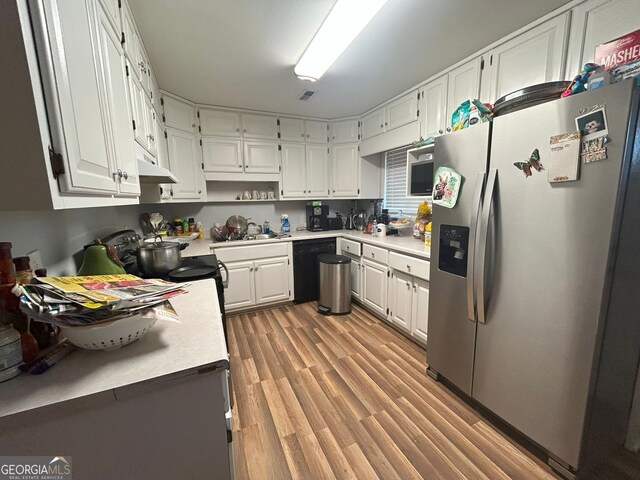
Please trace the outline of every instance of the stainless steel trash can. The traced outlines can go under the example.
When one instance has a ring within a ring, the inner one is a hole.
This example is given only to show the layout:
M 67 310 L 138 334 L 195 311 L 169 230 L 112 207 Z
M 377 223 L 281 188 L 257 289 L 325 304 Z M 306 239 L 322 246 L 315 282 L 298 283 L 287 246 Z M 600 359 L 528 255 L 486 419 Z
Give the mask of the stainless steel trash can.
M 319 293 L 318 312 L 326 315 L 337 314 L 347 314 L 351 312 L 351 258 L 342 255 L 328 254 L 318 255 L 319 267 Z

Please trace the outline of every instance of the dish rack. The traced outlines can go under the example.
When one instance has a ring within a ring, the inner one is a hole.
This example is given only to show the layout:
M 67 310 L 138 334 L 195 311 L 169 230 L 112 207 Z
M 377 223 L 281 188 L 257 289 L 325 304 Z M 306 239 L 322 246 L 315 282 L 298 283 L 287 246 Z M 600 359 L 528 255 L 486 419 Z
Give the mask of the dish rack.
M 80 348 L 92 350 L 113 350 L 118 349 L 137 340 L 146 334 L 153 326 L 157 322 L 157 317 L 152 314 L 137 314 L 98 324 L 82 326 L 61 326 L 61 331 L 72 344 Z

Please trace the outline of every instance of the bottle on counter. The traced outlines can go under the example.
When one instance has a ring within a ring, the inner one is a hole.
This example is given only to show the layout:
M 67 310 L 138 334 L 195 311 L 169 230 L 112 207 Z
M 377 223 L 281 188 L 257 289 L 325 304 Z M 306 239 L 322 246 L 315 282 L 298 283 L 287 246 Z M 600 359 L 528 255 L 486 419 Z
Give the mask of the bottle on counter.
M 263 226 L 263 234 L 269 234 L 270 232 L 270 225 L 268 220 L 265 220 Z
M 198 230 L 196 230 L 196 225 L 195 220 L 193 217 L 189 217 L 188 222 L 188 228 L 190 233 L 194 233 Z
M 282 214 L 281 217 L 281 233 L 290 233 L 291 229 L 290 223 L 287 214 Z
M 188 218 L 184 218 L 182 222 L 182 231 L 185 235 L 186 234 L 190 232 L 189 225 L 189 220 Z
M 183 227 L 182 220 L 181 218 L 178 218 L 174 219 L 174 228 L 177 234 L 183 233 Z

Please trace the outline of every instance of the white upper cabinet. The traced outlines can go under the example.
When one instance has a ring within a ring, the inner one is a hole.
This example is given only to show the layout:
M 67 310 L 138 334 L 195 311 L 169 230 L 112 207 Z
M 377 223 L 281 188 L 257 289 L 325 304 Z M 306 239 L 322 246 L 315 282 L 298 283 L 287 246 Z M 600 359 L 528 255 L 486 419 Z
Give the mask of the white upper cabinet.
M 193 200 L 203 200 L 204 179 L 201 164 L 201 156 L 196 135 L 173 128 L 166 128 L 170 170 L 180 181 L 175 184 L 171 185 L 172 198 L 176 199 Z
M 384 132 L 385 111 L 383 107 L 374 111 L 363 117 L 361 121 L 362 129 L 362 139 L 367 139 Z
M 414 91 L 389 103 L 385 107 L 385 132 L 402 126 L 417 120 L 418 118 L 418 92 Z
M 130 73 L 135 75 L 139 78 L 141 73 L 139 66 L 143 59 L 139 58 L 140 54 L 139 39 L 137 33 L 136 25 L 128 3 L 126 0 L 122 0 L 121 16 L 122 34 L 121 40 L 127 57 L 129 58 L 131 65 Z
M 640 6 L 637 0 L 589 0 L 574 7 L 571 16 L 571 24 L 566 73 L 564 78 L 571 79 L 577 74 L 585 63 L 594 61 L 595 49 L 597 45 L 602 44 L 640 28 Z
M 341 144 L 334 145 L 332 155 L 332 197 L 348 197 L 352 198 L 358 196 L 359 184 L 359 174 L 358 167 L 359 163 L 358 144 Z
M 175 128 L 186 132 L 193 133 L 197 132 L 196 112 L 193 104 L 189 102 L 183 101 L 164 94 L 163 99 L 164 117 L 165 125 L 171 128 Z
M 150 68 L 150 80 L 149 78 L 150 94 L 151 100 L 154 107 L 158 112 L 162 112 L 161 100 L 161 96 L 159 92 L 159 88 L 156 77 L 154 71 Z
M 279 124 L 280 140 L 287 142 L 304 142 L 306 137 L 305 131 L 304 120 L 292 118 L 280 117 L 279 120 Z
M 125 61 L 119 37 L 114 29 L 110 12 L 98 5 L 97 10 L 98 29 L 97 29 L 104 84 L 110 117 L 112 149 L 118 177 L 118 190 L 120 194 L 140 195 L 140 187 L 137 172 L 137 162 L 135 157 L 133 131 L 130 121 L 130 108 L 127 81 L 125 74 Z M 113 6 L 111 1 L 105 4 Z
M 422 137 L 426 138 L 439 135 L 445 133 L 447 113 L 446 109 L 447 101 L 447 84 L 448 76 L 445 75 L 424 86 L 421 96 L 421 100 L 422 104 L 421 109 L 422 123 L 421 127 Z
M 242 141 L 230 138 L 224 138 L 206 137 L 202 136 L 202 151 L 204 167 L 204 172 L 237 173 L 242 173 L 244 169 L 242 155 Z
M 303 144 L 282 143 L 281 148 L 282 176 L 281 174 L 281 196 L 287 198 L 305 197 L 306 193 L 306 146 Z
M 240 114 L 234 111 L 200 108 L 198 112 L 200 124 L 200 134 L 205 135 L 220 136 L 241 137 L 241 129 Z
M 145 96 L 146 116 L 146 127 L 147 149 L 152 156 L 155 157 L 157 156 L 157 140 L 155 132 L 156 114 L 155 109 L 154 109 L 150 98 Z
M 57 112 L 59 117 L 52 126 L 53 148 L 64 156 L 68 169 L 68 175 L 60 175 L 59 180 L 61 190 L 65 192 L 116 193 L 118 188 L 115 174 L 115 166 L 110 156 L 109 137 L 109 117 L 104 100 L 102 79 L 98 76 L 101 69 L 97 52 L 92 49 L 95 42 L 91 32 L 95 30 L 95 2 L 87 1 L 76 5 L 69 2 L 43 2 L 47 33 L 50 37 L 58 40 L 50 43 L 52 68 L 55 79 L 48 92 L 49 112 Z
M 481 68 L 480 67 L 481 59 L 479 57 L 470 61 L 451 71 L 448 75 L 447 104 L 447 119 L 446 123 L 447 127 L 448 132 L 451 125 L 451 114 L 466 100 L 477 99 L 479 95 L 480 79 Z
M 277 117 L 273 116 L 243 113 L 241 116 L 242 120 L 242 132 L 244 137 L 251 138 L 269 139 L 278 140 L 278 132 Z
M 121 26 L 120 28 L 119 0 L 99 0 L 101 4 L 112 29 L 116 32 L 116 36 L 120 37 L 119 36 Z M 120 42 L 120 39 L 117 40 Z
M 329 166 L 328 162 L 329 152 L 329 148 L 325 145 L 312 145 L 306 144 L 306 155 L 307 197 L 322 198 L 329 196 Z
M 310 143 L 328 143 L 329 139 L 329 125 L 327 122 L 317 121 L 305 120 L 305 127 L 306 141 Z
M 133 124 L 134 137 L 137 142 L 145 148 L 147 148 L 147 119 L 148 113 L 146 109 L 145 95 L 139 81 L 135 75 L 129 73 L 128 78 L 128 83 L 130 95 L 131 109 Z M 131 68 L 129 68 L 129 72 L 131 72 Z
M 507 94 L 528 86 L 561 79 L 563 75 L 562 69 L 565 59 L 565 43 L 569 17 L 569 12 L 552 19 L 501 45 L 484 55 L 484 69 L 482 75 L 482 101 L 493 103 L 499 98 Z M 487 87 L 489 92 L 487 97 Z
M 246 173 L 274 173 L 276 174 L 280 172 L 280 156 L 277 142 L 250 140 L 244 140 L 244 164 Z
M 332 122 L 332 136 L 331 138 L 334 144 L 345 143 L 351 143 L 359 141 L 359 120 L 343 120 L 341 121 L 336 121 Z

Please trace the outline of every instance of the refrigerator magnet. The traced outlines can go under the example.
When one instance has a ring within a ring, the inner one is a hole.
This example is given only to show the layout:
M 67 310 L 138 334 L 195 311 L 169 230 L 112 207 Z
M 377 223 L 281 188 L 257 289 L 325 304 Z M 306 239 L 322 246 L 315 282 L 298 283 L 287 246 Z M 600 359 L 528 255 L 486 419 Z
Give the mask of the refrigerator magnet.
M 440 166 L 435 173 L 434 184 L 433 204 L 442 206 L 448 208 L 452 208 L 456 205 L 462 181 L 461 175 L 451 168 Z
M 581 145 L 581 157 L 583 163 L 591 163 L 607 159 L 607 149 L 605 146 L 608 140 L 608 136 L 603 136 L 587 140 L 582 140 Z
M 532 176 L 532 169 L 538 172 L 545 169 L 540 161 L 539 149 L 534 149 L 529 158 L 529 159 L 523 162 L 514 162 L 514 166 L 523 172 L 526 178 Z
M 560 183 L 578 180 L 579 171 L 580 149 L 580 141 L 581 135 L 580 131 L 550 137 L 550 150 L 548 170 L 548 179 L 549 183 Z

